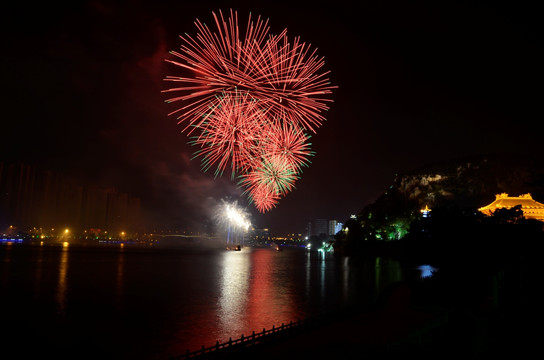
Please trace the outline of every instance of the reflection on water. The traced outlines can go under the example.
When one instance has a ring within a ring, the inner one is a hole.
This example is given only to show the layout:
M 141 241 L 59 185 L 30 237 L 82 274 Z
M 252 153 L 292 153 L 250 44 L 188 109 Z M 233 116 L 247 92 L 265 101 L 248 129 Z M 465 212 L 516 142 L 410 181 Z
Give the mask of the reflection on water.
M 349 298 L 350 283 L 350 279 L 351 271 L 350 273 L 349 259 L 351 259 L 347 256 L 341 260 L 342 288 L 342 297 L 343 301 L 347 301 Z
M 248 292 L 250 271 L 250 260 L 245 250 L 244 252 L 232 251 L 228 251 L 224 252 L 222 259 L 220 291 L 218 318 L 220 323 L 219 325 L 222 333 L 239 332 L 243 330 L 245 326 L 245 319 L 244 315 L 248 296 Z
M 117 263 L 116 280 L 115 295 L 116 303 L 120 308 L 123 302 L 123 293 L 124 285 L 123 287 L 124 265 L 124 246 L 119 247 L 119 253 L 117 259 Z
M 41 290 L 42 279 L 43 257 L 43 246 L 38 247 L 38 253 L 37 257 L 35 273 L 34 280 L 34 297 L 36 298 Z
M 326 264 L 325 257 L 325 253 L 320 251 L 317 252 L 318 258 L 318 264 L 320 283 L 320 291 L 321 299 L 324 299 L 327 288 L 326 289 L 325 276 Z M 308 263 L 306 267 L 310 266 Z
M 416 269 L 420 271 L 420 278 L 427 278 L 433 276 L 434 272 L 436 272 L 438 269 L 430 265 L 426 264 L 416 267 Z
M 220 331 L 219 337 L 224 341 L 231 337 L 238 337 L 244 334 L 249 335 L 254 331 L 258 332 L 265 328 L 270 328 L 292 320 L 295 315 L 296 308 L 293 303 L 296 292 L 294 283 L 289 272 L 292 267 L 288 262 L 293 259 L 288 256 L 270 249 L 254 249 L 245 247 L 241 252 L 228 251 L 222 254 L 222 264 L 218 315 Z
M 403 277 L 403 273 L 400 265 L 398 261 L 387 258 L 377 257 L 376 260 L 377 272 L 380 271 L 381 276 L 376 278 L 376 294 L 379 294 L 388 284 L 396 282 L 402 281 Z
M 3 288 L 7 285 L 9 281 L 10 273 L 11 252 L 13 247 L 13 243 L 3 243 L 2 246 L 2 250 L 4 250 L 4 256 L 2 260 L 2 281 L 1 283 Z
M 4 246 L 0 246 L 0 309 L 10 309 L 10 313 L 2 313 L 2 325 L 9 329 L 23 327 L 26 337 L 55 352 L 57 360 L 67 356 L 91 339 L 100 338 L 101 347 L 121 358 L 136 358 L 144 360 L 158 360 L 190 350 L 237 338 L 294 321 L 305 319 L 347 305 L 363 305 L 374 300 L 381 290 L 390 283 L 402 280 L 403 272 L 398 262 L 383 258 L 359 260 L 335 257 L 331 254 L 287 248 L 279 252 L 269 248 L 244 248 L 240 251 L 210 250 L 164 250 L 123 248 L 47 247 Z M 95 348 L 97 358 L 104 354 Z
M 66 307 L 67 287 L 67 283 L 69 252 L 69 247 L 68 243 L 64 243 L 62 247 L 61 257 L 59 262 L 58 273 L 58 278 L 56 298 L 57 306 L 57 315 L 65 316 Z
M 255 251 L 252 257 L 251 277 L 249 295 L 248 313 L 247 313 L 249 324 L 252 327 L 248 331 L 256 330 L 257 332 L 265 328 L 270 328 L 274 325 L 279 325 L 292 319 L 294 310 L 293 305 L 293 299 L 292 280 L 289 278 L 290 266 L 284 262 L 288 257 L 282 252 L 278 252 L 266 249 L 267 250 Z

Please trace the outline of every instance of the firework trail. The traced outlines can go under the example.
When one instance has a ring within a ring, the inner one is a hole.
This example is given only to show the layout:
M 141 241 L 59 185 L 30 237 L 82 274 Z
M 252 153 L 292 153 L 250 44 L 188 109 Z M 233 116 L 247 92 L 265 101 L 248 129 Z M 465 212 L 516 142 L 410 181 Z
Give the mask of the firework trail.
M 260 16 L 254 19 L 250 15 L 244 32 L 239 30 L 237 13 L 231 9 L 228 19 L 221 12 L 213 14 L 215 25 L 214 31 L 197 19 L 195 23 L 197 34 L 180 36 L 182 43 L 179 51 L 171 51 L 172 59 L 165 60 L 175 66 L 184 76 L 167 76 L 164 80 L 172 84 L 171 88 L 161 91 L 172 96 L 165 102 L 182 104 L 167 115 L 176 116 L 179 124 L 184 124 L 182 132 L 188 133 L 192 145 L 198 148 L 192 159 L 200 157 L 202 170 L 207 171 L 213 168 L 216 178 L 228 169 L 233 179 L 238 175 L 239 185 L 245 187 L 245 192 L 261 213 L 274 207 L 280 199 L 293 189 L 303 167 L 308 166 L 308 157 L 314 155 L 310 148 L 308 131 L 315 133 L 325 119 L 322 113 L 328 109 L 329 97 L 335 87 L 328 80 L 329 71 L 323 71 L 324 59 L 316 55 L 316 50 L 296 37 L 290 40 L 285 29 L 276 35 L 269 33 L 268 20 L 264 21 Z

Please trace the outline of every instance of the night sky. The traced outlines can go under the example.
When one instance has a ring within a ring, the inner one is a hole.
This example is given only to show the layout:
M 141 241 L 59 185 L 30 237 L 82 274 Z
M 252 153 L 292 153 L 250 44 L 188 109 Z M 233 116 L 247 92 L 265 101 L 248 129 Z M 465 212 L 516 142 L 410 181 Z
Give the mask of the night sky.
M 51 5 L 47 2 L 8 2 L 1 11 L 2 43 L 1 69 L 3 82 L 0 160 L 32 164 L 80 178 L 86 183 L 109 185 L 142 199 L 146 217 L 154 215 L 170 226 L 186 227 L 199 226 L 222 198 L 236 199 L 252 213 L 254 226 L 270 228 L 274 233 L 303 232 L 308 218 L 325 218 L 343 221 L 377 199 L 393 182 L 395 175 L 432 163 L 474 155 L 498 152 L 542 153 L 544 138 L 542 130 L 543 46 L 541 12 L 530 2 L 463 1 L 330 1 L 323 4 L 313 1 L 95 1 Z M 249 13 L 269 19 L 270 32 L 275 34 L 286 28 L 290 37 L 299 36 L 323 57 L 335 89 L 325 123 L 311 136 L 312 150 L 316 153 L 291 192 L 270 212 L 259 214 L 228 175 L 215 179 L 213 172 L 203 174 L 198 160 L 189 161 L 194 150 L 174 117 L 166 116 L 170 110 L 161 91 L 171 85 L 162 79 L 177 70 L 163 60 L 181 44 L 179 34 L 196 35 L 195 18 L 213 26 L 212 11 L 237 9 L 241 27 L 245 27 Z

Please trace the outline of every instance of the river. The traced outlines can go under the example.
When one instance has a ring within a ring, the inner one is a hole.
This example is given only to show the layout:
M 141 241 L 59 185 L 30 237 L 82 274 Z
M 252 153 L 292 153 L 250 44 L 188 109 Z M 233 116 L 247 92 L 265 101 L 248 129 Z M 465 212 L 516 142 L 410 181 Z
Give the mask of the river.
M 50 357 L 57 359 L 78 358 L 165 360 L 170 356 L 212 345 L 275 326 L 308 318 L 346 306 L 365 306 L 375 300 L 384 287 L 405 277 L 405 272 L 396 261 L 380 258 L 358 261 L 300 248 L 286 248 L 282 251 L 266 248 L 245 247 L 240 251 L 201 247 L 163 248 L 104 246 L 46 246 L 19 244 L 0 244 L 0 300 L 3 353 L 8 353 L 10 348 L 18 355 L 13 358 Z

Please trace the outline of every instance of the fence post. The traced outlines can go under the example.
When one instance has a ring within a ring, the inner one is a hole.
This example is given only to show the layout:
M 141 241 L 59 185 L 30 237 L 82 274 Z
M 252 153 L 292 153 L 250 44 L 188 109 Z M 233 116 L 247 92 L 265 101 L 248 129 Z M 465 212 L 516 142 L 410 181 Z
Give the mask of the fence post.
M 216 351 L 220 350 L 219 349 L 219 341 L 216 341 Z
M 205 352 L 205 347 L 206 346 L 202 345 L 202 351 L 201 349 L 203 356 Z

